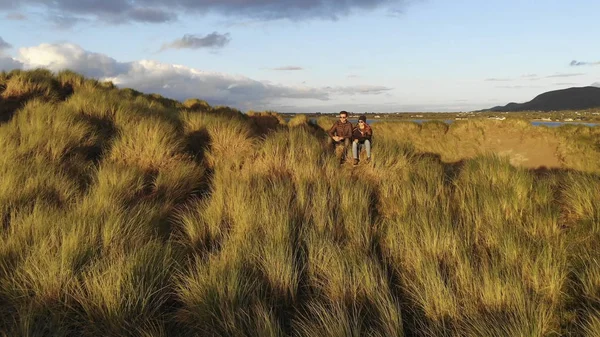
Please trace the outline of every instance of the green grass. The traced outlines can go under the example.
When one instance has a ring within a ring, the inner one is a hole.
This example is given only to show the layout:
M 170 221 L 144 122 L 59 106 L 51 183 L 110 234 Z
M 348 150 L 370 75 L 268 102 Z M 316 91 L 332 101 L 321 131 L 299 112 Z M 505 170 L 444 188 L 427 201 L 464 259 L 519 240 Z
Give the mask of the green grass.
M 17 102 L 0 124 L 0 336 L 505 336 L 595 336 L 600 334 L 600 253 L 596 247 L 600 236 L 600 131 L 576 126 L 532 129 L 523 120 L 502 124 L 505 130 L 558 141 L 562 168 L 536 170 L 512 165 L 506 157 L 478 151 L 478 147 L 500 123 L 492 121 L 468 121 L 448 126 L 442 123 L 375 123 L 373 162 L 341 166 L 335 152 L 326 149 L 326 134 L 331 120 L 322 118 L 314 125 L 302 114 L 286 123 L 275 112 L 253 112 L 247 115 L 226 107 L 212 107 L 198 98 L 182 103 L 89 80 L 69 71 L 55 74 L 40 70 L 0 74 L 1 95 Z

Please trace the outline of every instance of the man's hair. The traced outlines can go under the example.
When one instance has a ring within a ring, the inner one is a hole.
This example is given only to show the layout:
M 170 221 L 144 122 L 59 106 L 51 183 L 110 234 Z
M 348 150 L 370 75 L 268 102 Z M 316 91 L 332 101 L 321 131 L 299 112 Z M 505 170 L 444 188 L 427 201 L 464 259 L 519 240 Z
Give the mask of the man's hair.
M 342 111 L 338 114 L 343 115 L 344 115 L 348 116 L 348 112 L 346 111 Z

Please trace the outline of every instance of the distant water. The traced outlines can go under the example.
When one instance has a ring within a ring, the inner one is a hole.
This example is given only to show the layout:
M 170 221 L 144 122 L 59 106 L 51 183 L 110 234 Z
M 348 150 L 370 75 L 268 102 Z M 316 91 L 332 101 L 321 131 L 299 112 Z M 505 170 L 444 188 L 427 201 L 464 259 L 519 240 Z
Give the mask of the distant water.
M 596 123 L 574 122 L 562 122 L 542 121 L 533 121 L 530 123 L 534 126 L 539 126 L 558 127 L 563 125 L 567 125 L 571 124 L 576 125 L 583 125 L 592 127 L 599 126 L 600 124 Z M 419 124 L 429 121 L 430 120 L 411 120 L 409 121 L 415 122 Z M 447 124 L 451 124 L 455 121 L 453 120 L 445 120 L 443 121 Z
M 533 121 L 530 123 L 534 126 L 558 127 L 563 125 L 567 125 L 571 124 L 576 125 L 581 125 L 593 127 L 600 126 L 600 123 L 572 122 L 566 122 L 544 121 Z M 414 122 L 420 124 L 424 123 L 432 120 L 422 119 L 415 119 L 411 120 L 404 120 L 407 121 Z M 387 120 L 375 119 L 367 119 L 367 124 L 373 124 L 379 122 L 385 121 Z M 456 120 L 443 120 L 444 123 L 448 124 L 452 124 Z M 317 119 L 312 117 L 310 120 L 311 123 L 316 123 Z M 356 124 L 358 120 L 350 120 L 351 124 Z M 290 118 L 285 118 L 286 122 L 290 120 Z
M 426 122 L 430 121 L 432 120 L 427 120 L 418 119 L 414 120 L 410 120 L 408 121 L 414 122 L 420 124 L 422 124 Z M 455 121 L 453 120 L 443 120 L 444 123 L 449 124 L 451 124 Z
M 540 121 L 534 121 L 533 120 L 532 125 L 536 126 L 540 126 L 557 127 L 563 125 L 571 124 L 578 125 L 583 125 L 592 127 L 599 126 L 599 124 L 597 123 L 574 122 L 560 122 Z

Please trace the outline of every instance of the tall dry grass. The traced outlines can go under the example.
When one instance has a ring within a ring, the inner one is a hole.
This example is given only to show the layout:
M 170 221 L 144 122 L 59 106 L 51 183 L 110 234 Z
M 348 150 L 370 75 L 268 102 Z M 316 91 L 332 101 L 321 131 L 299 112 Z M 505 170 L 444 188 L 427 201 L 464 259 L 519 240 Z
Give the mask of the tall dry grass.
M 312 124 L 303 115 L 284 124 L 272 111 L 247 115 L 226 107 L 213 107 L 198 99 L 181 103 L 87 79 L 68 71 L 57 75 L 36 71 L 1 74 L 0 88 L 9 88 L 10 96 L 24 101 L 0 127 L 0 335 L 13 336 L 432 336 L 594 336 L 600 334 L 600 257 L 596 246 L 600 231 L 600 178 L 597 130 L 589 128 L 530 129 L 528 123 L 515 122 L 501 126 L 508 132 L 533 135 L 559 141 L 563 168 L 536 170 L 512 165 L 508 158 L 479 151 L 497 124 L 481 121 L 451 124 L 375 123 L 373 162 L 356 166 L 340 165 L 334 152 L 325 148 L 328 118 Z

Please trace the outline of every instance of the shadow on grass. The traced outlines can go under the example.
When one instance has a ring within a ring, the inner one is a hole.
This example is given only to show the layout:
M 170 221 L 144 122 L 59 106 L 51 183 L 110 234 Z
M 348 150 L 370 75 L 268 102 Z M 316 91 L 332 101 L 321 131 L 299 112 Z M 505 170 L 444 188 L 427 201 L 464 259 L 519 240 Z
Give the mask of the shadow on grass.
M 17 110 L 24 106 L 27 100 L 13 99 L 4 99 L 0 98 L 0 124 L 5 123 L 10 121 Z
M 63 87 L 57 81 L 53 79 L 52 84 L 53 89 L 49 96 L 46 96 L 42 93 L 36 91 L 28 92 L 18 96 L 5 97 L 2 95 L 5 88 L 0 84 L 0 124 L 9 122 L 17 111 L 21 108 L 26 105 L 28 101 L 36 98 L 40 98 L 49 102 L 54 101 L 66 101 L 74 92 L 73 86 L 67 82 Z

